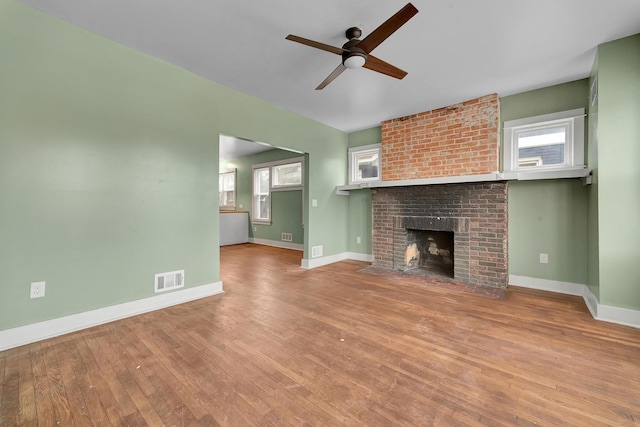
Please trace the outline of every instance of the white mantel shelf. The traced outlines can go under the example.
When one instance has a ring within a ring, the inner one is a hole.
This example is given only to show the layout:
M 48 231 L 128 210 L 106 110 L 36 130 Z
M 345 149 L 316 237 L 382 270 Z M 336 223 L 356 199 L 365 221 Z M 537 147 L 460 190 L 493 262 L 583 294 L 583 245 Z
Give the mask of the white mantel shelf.
M 467 183 L 501 181 L 519 180 L 517 181 L 534 180 L 576 178 L 583 178 L 585 186 L 591 183 L 590 177 L 591 170 L 584 168 L 567 169 L 506 172 L 496 172 L 487 174 L 443 177 L 387 181 L 375 181 L 344 185 L 340 185 L 336 187 L 336 195 L 348 195 L 350 190 L 354 190 L 372 188 L 444 184 Z

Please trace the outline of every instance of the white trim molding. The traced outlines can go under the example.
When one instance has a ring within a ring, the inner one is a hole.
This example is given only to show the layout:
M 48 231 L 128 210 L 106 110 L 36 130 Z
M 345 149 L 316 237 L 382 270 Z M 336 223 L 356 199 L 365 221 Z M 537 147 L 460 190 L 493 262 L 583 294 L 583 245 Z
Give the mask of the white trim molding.
M 577 296 L 581 296 L 594 319 L 602 321 L 640 328 L 640 311 L 601 304 L 588 286 L 584 284 L 580 284 L 521 276 L 509 275 L 509 285 L 541 290 Z
M 353 252 L 347 252 L 348 259 L 352 260 L 368 262 L 373 262 L 374 258 L 373 259 L 373 255 L 369 254 Z
M 24 345 L 99 325 L 172 306 L 199 299 L 223 293 L 223 283 L 219 281 L 214 283 L 165 293 L 142 299 L 66 316 L 0 331 L 0 351 Z
M 509 285 L 518 286 L 527 288 L 547 291 L 576 296 L 584 296 L 584 289 L 585 285 L 576 283 L 542 279 L 530 277 L 513 275 L 509 275 Z
M 303 251 L 305 246 L 302 244 L 287 242 L 271 240 L 267 239 L 255 238 L 249 238 L 249 243 L 259 244 L 262 245 L 282 248 L 298 250 Z
M 346 260 L 353 260 L 369 262 L 373 261 L 373 255 L 351 252 L 344 252 L 339 254 L 328 256 L 310 259 L 302 259 L 301 267 L 305 269 L 311 269 L 338 262 Z

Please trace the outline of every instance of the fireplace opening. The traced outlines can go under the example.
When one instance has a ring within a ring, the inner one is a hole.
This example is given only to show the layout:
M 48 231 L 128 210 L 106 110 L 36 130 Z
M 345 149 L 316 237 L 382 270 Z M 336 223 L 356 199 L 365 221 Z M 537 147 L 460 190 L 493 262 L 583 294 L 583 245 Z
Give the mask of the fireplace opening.
M 407 229 L 407 245 L 405 251 L 405 271 L 415 270 L 415 272 L 420 272 L 431 275 L 439 275 L 451 278 L 454 278 L 454 232 L 446 231 L 438 231 Z

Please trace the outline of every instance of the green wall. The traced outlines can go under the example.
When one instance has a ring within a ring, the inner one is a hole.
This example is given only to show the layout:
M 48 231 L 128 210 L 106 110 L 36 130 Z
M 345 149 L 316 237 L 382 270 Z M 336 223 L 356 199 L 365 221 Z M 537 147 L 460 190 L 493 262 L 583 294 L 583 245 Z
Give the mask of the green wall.
M 598 50 L 598 122 L 597 126 L 598 178 L 599 292 L 600 304 L 640 310 L 640 223 L 639 219 L 640 205 L 640 169 L 637 164 L 640 157 L 640 34 L 601 45 Z
M 186 288 L 219 281 L 218 214 L 217 210 L 218 138 L 219 133 L 270 143 L 308 153 L 309 183 L 305 203 L 317 198 L 319 206 L 306 210 L 305 255 L 313 245 L 324 245 L 325 256 L 347 251 L 348 199 L 335 195 L 335 185 L 345 183 L 347 134 L 211 82 L 11 0 L 0 0 L 0 207 L 0 271 L 0 330 L 152 296 L 153 274 L 185 268 Z M 34 281 L 47 281 L 46 297 L 29 300 L 29 284 Z
M 587 194 L 579 179 L 565 179 L 559 180 L 509 182 L 509 273 L 515 275 L 550 280 L 583 284 L 587 284 L 587 213 Z M 539 253 L 548 253 L 549 264 L 539 264 Z
M 382 136 L 381 133 L 381 125 L 376 127 L 370 128 L 358 131 L 355 131 L 348 134 L 348 148 L 358 147 L 361 146 L 381 143 Z
M 258 224 L 250 224 L 249 236 L 257 238 L 281 242 L 281 233 L 292 233 L 292 243 L 304 244 L 303 212 L 303 190 L 297 190 L 293 191 L 273 191 L 271 197 L 271 213 L 272 221 L 270 225 Z M 252 193 L 252 165 L 266 163 L 292 158 L 305 156 L 302 154 L 278 149 L 228 160 L 223 167 L 237 169 L 237 210 L 249 210 L 251 219 Z M 242 204 L 243 208 L 238 207 Z
M 587 151 L 588 167 L 592 172 L 592 184 L 588 187 L 587 230 L 588 249 L 587 256 L 587 285 L 595 297 L 599 299 L 599 241 L 598 232 L 599 228 L 598 203 L 598 154 L 597 150 L 598 142 L 598 97 L 592 100 L 590 95 L 590 103 L 588 113 L 588 144 Z M 589 78 L 589 88 L 590 92 L 595 80 L 597 82 L 598 59 L 597 54 Z
M 348 198 L 348 250 L 351 252 L 372 255 L 372 198 L 370 189 L 360 189 L 358 190 L 350 190 Z M 381 126 L 371 128 L 349 133 L 348 138 L 348 148 L 381 143 Z
M 575 179 L 563 180 L 515 181 L 509 182 L 509 274 L 534 278 L 582 284 L 587 284 L 587 222 L 588 188 L 582 187 L 581 180 Z M 588 103 L 588 79 L 576 81 L 501 98 L 501 130 L 505 121 L 579 108 L 586 108 Z M 539 253 L 549 254 L 549 264 L 539 264 Z

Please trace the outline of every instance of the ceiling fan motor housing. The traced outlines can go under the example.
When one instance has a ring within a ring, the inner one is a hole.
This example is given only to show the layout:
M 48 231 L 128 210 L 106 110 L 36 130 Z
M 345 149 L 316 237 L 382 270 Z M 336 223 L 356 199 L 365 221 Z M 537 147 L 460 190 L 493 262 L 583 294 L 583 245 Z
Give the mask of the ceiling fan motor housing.
M 361 67 L 366 62 L 367 58 L 367 53 L 362 49 L 356 46 L 361 42 L 358 38 L 353 37 L 343 45 L 344 52 L 342 54 L 342 60 L 343 64 L 348 68 L 354 68 Z M 351 30 L 357 30 L 359 36 L 361 33 L 358 28 L 353 27 L 347 30 L 347 36 L 349 35 Z M 358 57 L 363 58 L 360 60 L 353 60 L 349 61 L 349 58 L 353 58 Z M 350 66 L 350 64 L 355 64 L 359 64 Z

